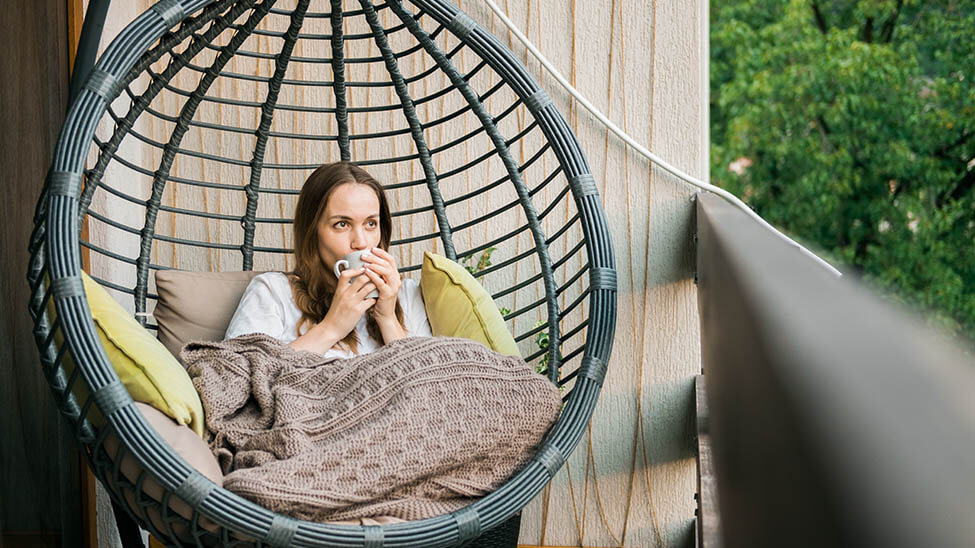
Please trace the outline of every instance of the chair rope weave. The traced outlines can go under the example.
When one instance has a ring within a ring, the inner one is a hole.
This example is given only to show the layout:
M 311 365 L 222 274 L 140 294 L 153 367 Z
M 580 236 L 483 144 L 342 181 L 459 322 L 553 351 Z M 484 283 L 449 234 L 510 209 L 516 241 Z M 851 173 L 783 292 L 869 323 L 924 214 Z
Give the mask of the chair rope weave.
M 615 330 L 616 272 L 608 225 L 590 168 L 569 125 L 526 68 L 496 38 L 451 4 L 440 0 L 162 0 L 126 27 L 101 56 L 69 110 L 34 218 L 28 274 L 32 295 L 29 305 L 42 366 L 59 410 L 75 433 L 94 472 L 113 498 L 146 530 L 173 546 L 459 546 L 512 518 L 552 479 L 579 441 L 591 415 L 607 368 Z M 85 254 L 94 278 L 128 306 L 146 328 L 155 329 L 151 313 L 157 299 L 151 272 L 175 268 L 226 270 L 289 270 L 291 212 L 304 177 L 323 162 L 353 160 L 385 183 L 394 211 L 394 251 L 405 275 L 418 272 L 423 250 L 433 250 L 469 266 L 497 303 L 523 354 L 563 390 L 565 404 L 560 417 L 529 464 L 497 490 L 454 514 L 394 525 L 359 527 L 307 522 L 281 516 L 214 485 L 173 452 L 141 417 L 108 361 L 91 318 L 80 277 Z M 139 463 L 135 480 L 121 472 L 126 459 Z M 189 512 L 174 512 L 172 502 L 185 502 Z

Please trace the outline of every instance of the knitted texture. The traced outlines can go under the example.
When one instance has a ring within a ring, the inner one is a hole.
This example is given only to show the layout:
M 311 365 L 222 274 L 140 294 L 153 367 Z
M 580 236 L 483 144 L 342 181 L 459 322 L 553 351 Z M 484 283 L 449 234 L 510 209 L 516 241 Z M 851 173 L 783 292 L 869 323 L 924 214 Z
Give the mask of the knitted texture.
M 520 358 L 504 356 L 468 339 L 412 337 L 395 341 L 363 356 L 327 361 L 318 354 L 295 350 L 266 335 L 253 334 L 221 342 L 188 343 L 181 355 L 204 405 L 206 425 L 212 436 L 211 447 L 225 472 L 224 487 L 271 510 L 302 519 L 320 521 L 360 518 L 383 515 L 415 520 L 455 511 L 497 488 L 526 464 L 562 408 L 559 390 Z

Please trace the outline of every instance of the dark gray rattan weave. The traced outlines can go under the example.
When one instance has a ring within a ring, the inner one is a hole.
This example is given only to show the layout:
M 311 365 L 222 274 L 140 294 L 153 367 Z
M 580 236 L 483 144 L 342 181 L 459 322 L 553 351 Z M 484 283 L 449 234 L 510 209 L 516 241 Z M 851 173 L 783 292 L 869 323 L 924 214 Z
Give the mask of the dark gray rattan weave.
M 98 479 L 139 524 L 170 545 L 459 546 L 510 519 L 546 486 L 577 444 L 590 417 L 605 374 L 615 330 L 616 274 L 607 222 L 587 162 L 568 124 L 523 65 L 493 36 L 453 6 L 440 0 L 362 0 L 351 10 L 340 0 L 290 0 L 286 9 L 272 0 L 163 0 L 134 20 L 103 53 L 71 107 L 36 214 L 28 276 L 32 289 L 31 311 L 42 365 L 61 413 L 73 428 Z M 179 266 L 158 260 L 162 248 L 176 257 L 203 252 L 220 265 L 237 256 L 236 269 L 252 270 L 291 252 L 287 244 L 267 244 L 262 238 L 289 225 L 289 215 L 270 212 L 267 202 L 293 200 L 298 188 L 281 186 L 281 179 L 301 180 L 324 160 L 276 159 L 286 146 L 315 146 L 374 171 L 388 170 L 396 176 L 385 178 L 389 192 L 425 191 L 422 203 L 401 204 L 393 218 L 402 225 L 434 218 L 432 232 L 396 239 L 393 246 L 408 251 L 403 273 L 420 268 L 412 249 L 432 249 L 459 261 L 495 247 L 494 263 L 476 274 L 501 305 L 512 305 L 506 319 L 530 362 L 548 361 L 547 375 L 564 390 L 565 409 L 532 462 L 497 491 L 454 514 L 384 527 L 355 527 L 303 522 L 275 514 L 212 484 L 165 446 L 136 410 L 103 351 L 81 285 L 82 249 L 121 276 L 96 277 L 152 329 L 153 270 Z M 177 201 L 175 192 L 223 192 L 235 197 L 231 212 Z M 251 139 L 240 157 L 192 141 L 197 134 Z M 185 174 L 183 163 L 239 172 L 238 182 L 226 183 L 227 177 Z M 242 126 L 206 113 L 219 106 L 254 115 Z M 178 233 L 192 219 L 218 228 L 216 238 Z M 359 122 L 365 116 L 389 116 L 401 125 L 371 131 Z M 369 153 L 369 143 L 391 143 L 409 138 L 410 151 Z M 118 464 L 129 455 L 144 469 L 134 482 L 122 475 Z M 304 91 L 329 90 L 329 101 L 298 103 L 291 99 Z M 240 84 L 260 90 L 254 97 L 222 96 L 218 90 Z M 174 496 L 188 502 L 194 511 L 189 520 L 168 509 Z M 386 89 L 388 103 L 359 102 L 360 92 Z M 102 241 L 82 236 L 83 220 L 113 236 Z M 146 481 L 156 481 L 165 488 L 161 503 L 142 492 Z M 431 106 L 449 95 L 460 107 L 430 115 Z M 449 133 L 463 119 L 473 126 L 430 144 L 431 132 Z M 328 127 L 304 130 L 300 120 L 328 117 Z M 123 443 L 110 455 L 104 441 L 113 431 Z M 485 179 L 459 191 L 459 180 L 473 173 Z M 531 345 L 540 331 L 548 334 L 547 351 Z M 115 213 L 125 207 L 136 207 L 138 223 Z M 176 113 L 159 106 L 163 95 L 176 98 Z M 141 178 L 147 184 L 144 196 L 124 182 Z M 235 70 L 237 61 L 267 67 L 264 71 Z M 275 45 L 271 52 L 252 47 L 262 39 Z M 501 203 L 479 214 L 471 209 L 488 203 Z M 294 116 L 294 127 L 279 127 L 279 120 Z M 201 520 L 216 523 L 215 531 L 201 527 Z M 128 142 L 151 152 L 135 154 Z M 362 78 L 363 69 L 383 76 Z M 149 517 L 161 512 L 163 526 Z M 498 218 L 505 229 L 491 231 Z

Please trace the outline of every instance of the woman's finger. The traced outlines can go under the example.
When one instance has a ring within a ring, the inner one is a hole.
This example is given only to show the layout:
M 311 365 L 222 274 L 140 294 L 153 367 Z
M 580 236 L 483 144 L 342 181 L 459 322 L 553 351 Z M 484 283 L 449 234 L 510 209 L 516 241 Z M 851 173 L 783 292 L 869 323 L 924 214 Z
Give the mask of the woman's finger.
M 372 249 L 371 255 L 382 262 L 388 265 L 391 269 L 396 269 L 396 262 L 394 257 L 389 253 L 381 248 L 377 247 Z
M 355 277 L 361 275 L 365 270 L 363 266 L 362 268 L 352 269 L 347 269 L 341 272 L 340 277 L 339 275 L 336 291 L 344 291 L 345 287 L 353 283 Z
M 359 275 L 364 267 L 360 267 L 358 268 L 349 268 L 342 270 L 339 276 L 339 279 L 343 279 L 347 280 L 347 281 L 356 276 Z
M 379 290 L 381 294 L 387 294 L 392 292 L 392 288 L 390 284 L 380 275 L 376 272 L 366 268 L 365 274 Z
M 351 286 L 354 291 L 361 291 L 364 286 L 372 282 L 368 275 L 369 271 L 363 268 L 360 275 L 359 275 L 351 282 Z
M 364 268 L 364 277 L 371 281 L 375 284 L 379 285 L 380 284 L 385 285 L 385 281 L 381 275 L 374 270 L 370 268 Z
M 367 280 L 367 281 L 358 291 L 357 289 L 357 293 L 363 297 L 373 291 L 379 289 L 377 285 L 372 282 Z
M 363 262 L 368 266 L 384 267 L 388 267 L 393 266 L 391 262 L 386 258 L 374 253 L 367 256 L 362 257 Z
M 385 250 L 380 247 L 375 247 L 371 249 L 371 253 L 389 261 L 394 261 L 393 256 Z
M 373 272 L 378 274 L 382 277 L 388 280 L 394 270 L 388 266 L 383 264 L 375 263 L 371 263 L 364 267 L 367 272 Z
M 396 284 L 400 279 L 399 271 L 393 265 L 378 263 L 371 263 L 366 266 L 367 271 L 373 271 L 380 275 L 387 283 Z

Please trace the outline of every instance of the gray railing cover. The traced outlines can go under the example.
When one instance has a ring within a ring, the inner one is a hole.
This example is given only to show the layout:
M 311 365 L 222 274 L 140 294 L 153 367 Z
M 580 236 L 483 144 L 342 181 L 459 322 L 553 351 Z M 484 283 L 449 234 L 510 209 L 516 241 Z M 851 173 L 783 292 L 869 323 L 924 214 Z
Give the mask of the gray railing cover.
M 975 547 L 975 363 L 963 350 L 927 331 L 918 320 L 884 302 L 863 286 L 832 274 L 714 194 L 700 194 L 697 205 L 699 298 L 704 376 L 708 394 L 708 419 L 723 541 L 726 547 L 816 546 L 897 547 Z

